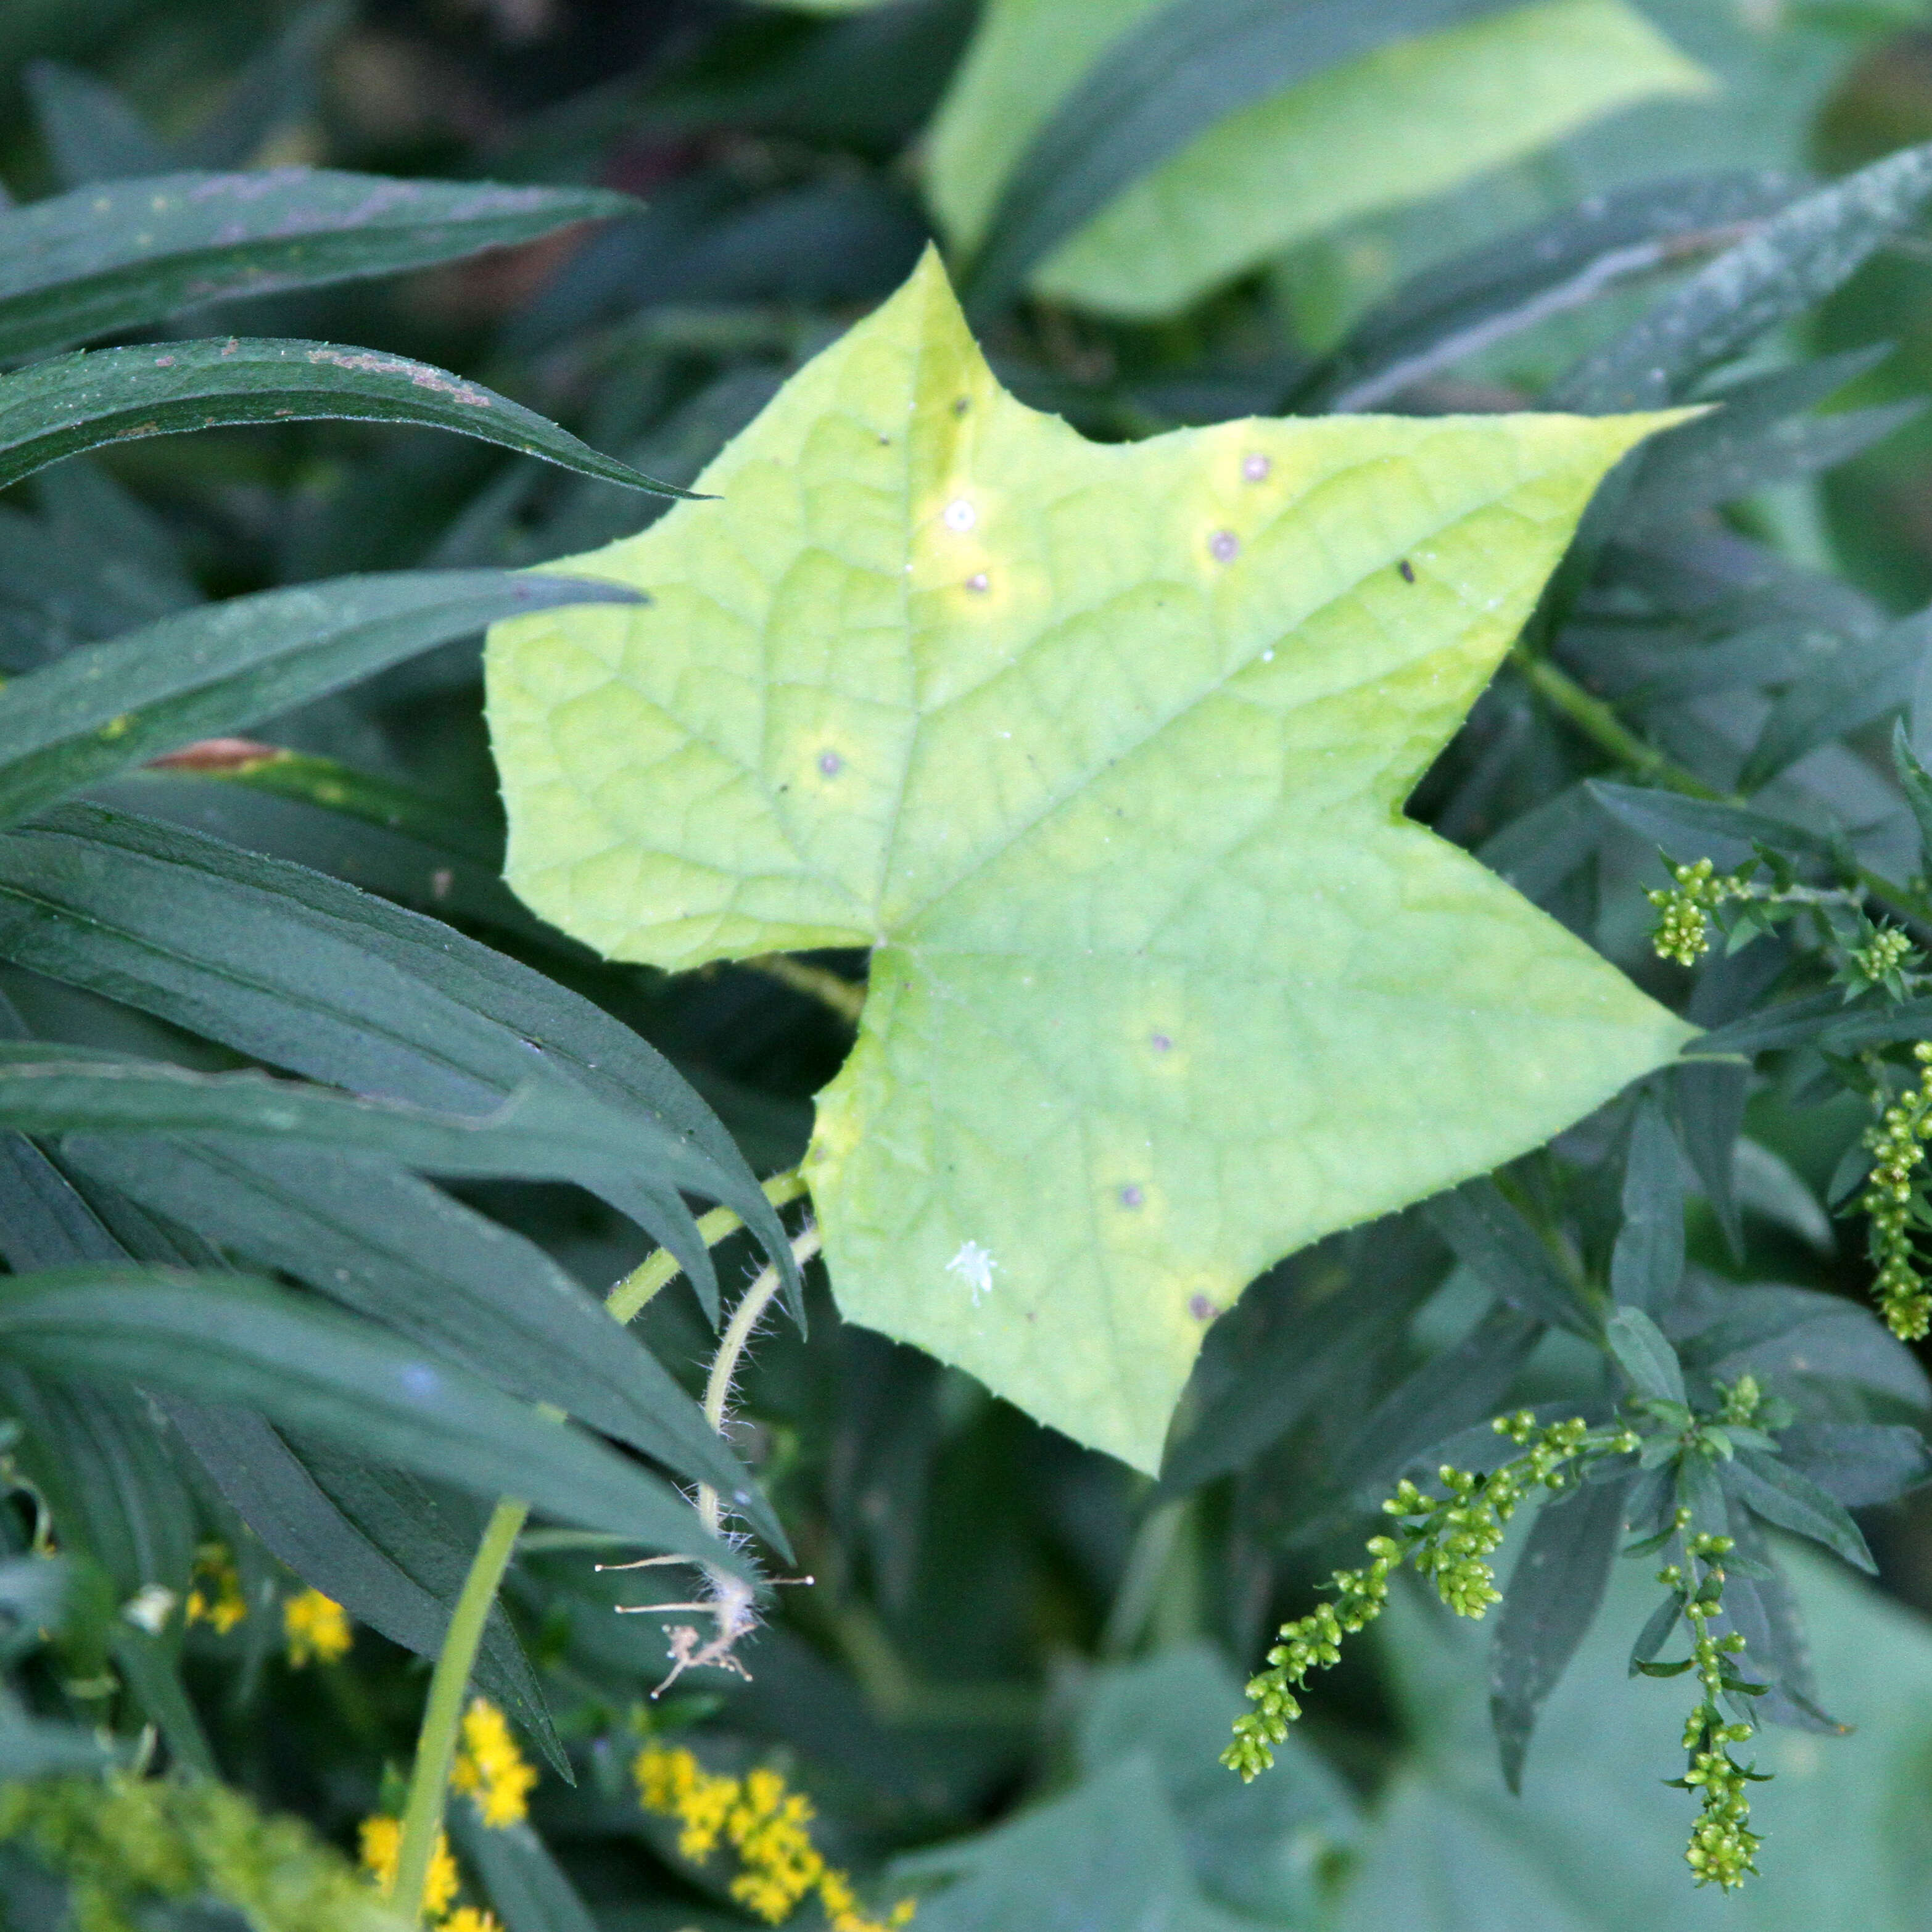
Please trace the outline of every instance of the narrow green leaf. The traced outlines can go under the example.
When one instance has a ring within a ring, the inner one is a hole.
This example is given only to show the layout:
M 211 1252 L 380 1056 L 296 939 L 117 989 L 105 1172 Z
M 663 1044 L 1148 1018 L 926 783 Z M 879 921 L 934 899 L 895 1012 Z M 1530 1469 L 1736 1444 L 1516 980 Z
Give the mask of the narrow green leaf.
M 700 1528 L 695 1514 L 670 1486 L 570 1424 L 549 1420 L 469 1375 L 353 1319 L 261 1281 L 139 1267 L 93 1266 L 54 1270 L 0 1282 L 0 1344 L 14 1360 L 56 1375 L 123 1382 L 203 1402 L 239 1406 L 488 1498 L 516 1494 L 559 1520 L 738 1569 L 738 1562 Z
M 1692 1050 L 1700 1058 L 1752 1054 L 1759 1052 L 1802 1044 L 1816 1038 L 1828 1025 L 1844 1016 L 1844 1000 L 1840 992 L 1828 991 L 1792 1000 L 1778 1002 L 1724 1027 L 1714 1028 L 1692 1043 Z
M 1557 1684 L 1597 1615 L 1618 1550 L 1630 1479 L 1582 1485 L 1551 1500 L 1540 1509 L 1511 1573 L 1492 1642 L 1490 1666 L 1490 1712 L 1506 1783 L 1512 1792 L 1520 1792 L 1524 1761 L 1540 1705 Z
M 779 1220 L 722 1124 L 662 1056 L 617 1019 L 532 970 L 440 924 L 297 866 L 244 853 L 193 833 L 81 806 L 0 837 L 0 957 L 123 1000 L 310 1078 L 432 1108 L 481 1114 L 536 1078 L 593 1097 L 597 1121 L 614 1108 L 646 1132 L 680 1144 L 707 1175 L 693 1190 L 738 1212 L 795 1283 L 797 1270 Z M 714 1312 L 717 1288 L 709 1253 L 675 1187 L 640 1158 L 615 1176 L 598 1168 L 578 1177 L 667 1244 Z
M 1648 1666 L 1654 1666 L 1658 1653 L 1670 1640 L 1682 1616 L 1682 1602 L 1678 1594 L 1673 1591 L 1655 1610 L 1642 1627 L 1634 1643 L 1629 1659 L 1628 1675 L 1648 1674 Z
M 598 1926 L 571 1882 L 542 1840 L 526 1822 L 494 1828 L 482 1825 L 473 1804 L 458 1802 L 452 1807 L 448 1820 L 459 1848 L 475 1867 L 490 1901 L 508 1932 L 598 1932 Z
M 1743 1234 L 1735 1176 L 1749 1079 L 1748 1068 L 1717 1061 L 1702 1060 L 1680 1064 L 1670 1073 L 1684 1147 L 1735 1260 L 1743 1259 Z
M 1612 1352 L 1639 1394 L 1648 1398 L 1682 1404 L 1686 1400 L 1684 1383 L 1676 1353 L 1651 1317 L 1639 1306 L 1619 1306 L 1606 1324 L 1606 1334 Z
M 1727 1491 L 1764 1520 L 1817 1542 L 1855 1566 L 1876 1575 L 1877 1568 L 1860 1529 L 1841 1504 L 1823 1489 L 1780 1458 L 1743 1449 L 1724 1471 L 1720 1479 Z
M 1541 1322 L 1593 1338 L 1600 1332 L 1594 1316 L 1576 1284 L 1567 1278 L 1536 1232 L 1491 1180 L 1484 1176 L 1436 1198 L 1423 1208 L 1424 1216 L 1460 1258 L 1492 1292 L 1520 1312 Z
M 1334 1459 L 1337 1475 L 1352 1491 L 1378 1488 L 1415 1462 L 1437 1444 L 1501 1408 L 1516 1376 L 1545 1331 L 1545 1324 L 1507 1306 L 1493 1306 L 1467 1337 L 1418 1369 L 1375 1406 L 1347 1446 Z
M 1684 1162 L 1674 1131 L 1654 1094 L 1640 1100 L 1634 1122 L 1622 1196 L 1624 1221 L 1614 1244 L 1610 1269 L 1611 1292 L 1618 1303 L 1659 1315 L 1670 1304 L 1683 1276 L 1685 1255 Z
M 169 1419 L 231 1506 L 279 1562 L 382 1636 L 432 1661 L 440 1650 L 454 1592 L 439 1595 L 375 1543 L 322 1487 L 280 1433 L 258 1414 L 174 1397 L 163 1403 Z M 568 1774 L 539 1684 L 501 1607 L 496 1606 L 485 1630 L 477 1670 L 480 1688 L 544 1742 L 547 1755 Z M 424 1510 L 412 1526 L 412 1555 L 449 1533 L 434 1510 Z M 449 1558 L 459 1571 L 470 1552 L 456 1550 Z
M 176 1764 L 200 1777 L 212 1778 L 218 1775 L 213 1753 L 196 1711 L 182 1682 L 177 1665 L 161 1640 L 123 1621 L 113 1630 L 110 1647 L 115 1664 L 139 1705 L 159 1730 Z
M 1870 1507 L 1889 1502 L 1932 1480 L 1932 1454 L 1920 1431 L 1906 1425 L 1802 1422 L 1781 1432 L 1779 1440 L 1784 1460 L 1846 1508 Z
M 1387 1354 L 1420 1303 L 1440 1284 L 1441 1250 L 1407 1217 L 1341 1238 L 1345 1283 L 1336 1286 L 1325 1247 L 1315 1251 L 1304 1278 L 1293 1262 L 1254 1286 L 1210 1332 L 1204 1346 L 1200 1384 L 1215 1390 L 1186 1432 L 1168 1444 L 1161 1474 L 1164 1492 L 1183 1494 L 1247 1462 L 1300 1421 L 1343 1372 L 1360 1372 Z
M 692 1400 L 629 1332 L 616 1328 L 600 1304 L 532 1243 L 479 1215 L 415 1176 L 376 1161 L 273 1147 L 73 1138 L 63 1143 L 63 1157 L 88 1174 L 257 1265 L 292 1275 L 341 1304 L 529 1400 L 545 1402 L 656 1458 L 680 1476 L 734 1496 L 752 1492 L 748 1476 Z M 782 1540 L 767 1507 L 758 1510 L 760 1532 Z
M 1753 1706 L 1753 1720 L 1826 1735 L 1843 1736 L 1851 1729 L 1823 1709 L 1802 1611 L 1768 1539 L 1748 1512 L 1733 1502 L 1730 1519 L 1734 1548 L 1727 1560 L 1722 1624 L 1744 1636 L 1747 1647 L 1742 1663 L 1748 1676 L 1768 1680 L 1767 1691 Z
M 388 574 L 255 594 L 180 614 L 92 648 L 73 652 L 0 688 L 0 823 L 18 819 L 91 782 L 193 741 L 246 726 L 506 616 L 580 602 L 635 602 L 635 594 L 608 584 L 497 572 Z
M 1749 791 L 1765 784 L 1804 754 L 1907 704 L 1920 666 L 1932 644 L 1932 610 L 1905 619 L 1870 638 L 1847 640 L 1788 688 L 1775 702 L 1739 775 L 1739 789 Z
M 176 164 L 163 142 L 117 90 L 88 73 L 63 62 L 43 58 L 29 64 L 23 75 L 40 130 L 62 184 L 70 188 L 130 176 L 166 174 Z
M 1928 775 L 1912 747 L 1903 716 L 1894 722 L 1892 748 L 1894 770 L 1910 808 L 1920 836 L 1919 857 L 1921 871 L 1932 870 L 1932 775 Z
M 983 314 L 1017 295 L 1034 268 L 1130 185 L 1228 116 L 1318 73 L 1394 40 L 1499 11 L 1509 0 L 1388 0 L 1372 9 L 1354 0 L 1316 0 L 1286 10 L 1274 0 L 1170 0 L 1106 47 L 1036 134 L 1007 178 L 964 288 L 968 309 Z
M 1596 414 L 1649 407 L 1687 395 L 1699 376 L 1736 356 L 1771 328 L 1802 314 L 1841 284 L 1876 250 L 1912 222 L 1932 194 L 1932 144 L 1902 150 L 1792 204 L 1660 301 L 1634 326 L 1586 358 L 1550 392 L 1547 406 Z
M 1793 198 L 1796 184 L 1770 174 L 1723 174 L 1636 183 L 1599 196 L 1411 278 L 1358 323 L 1340 350 L 1296 392 L 1296 406 L 1341 411 L 1372 410 L 1407 387 L 1546 319 L 1591 302 L 1634 280 L 1678 268 L 1698 256 L 1730 246 Z
M 129 1062 L 44 1042 L 0 1042 L 0 1123 L 39 1136 L 81 1132 L 226 1136 L 367 1154 L 448 1176 L 526 1178 L 619 1186 L 626 1167 L 646 1166 L 670 1184 L 702 1192 L 712 1176 L 710 1164 L 656 1124 L 533 1082 L 486 1115 L 459 1115 L 352 1096 L 252 1072 L 204 1076 L 161 1062 Z
M 606 457 L 538 414 L 470 380 L 399 356 L 310 340 L 230 338 L 72 352 L 0 378 L 0 488 L 73 454 L 130 440 L 218 427 L 316 419 L 368 421 L 446 429 L 542 459 L 597 479 L 665 496 L 686 498 L 692 494 Z
M 1742 862 L 1760 844 L 1798 858 L 1830 859 L 1832 844 L 1811 831 L 1763 813 L 1671 793 L 1590 779 L 1586 788 L 1600 806 L 1614 819 L 1676 856 L 1691 859 L 1708 856 L 1725 867 Z
M 243 173 L 180 172 L 91 188 L 0 213 L 0 361 L 151 324 L 208 302 L 412 269 L 529 240 L 568 224 L 634 212 L 630 198 L 598 190 L 419 182 L 291 167 Z

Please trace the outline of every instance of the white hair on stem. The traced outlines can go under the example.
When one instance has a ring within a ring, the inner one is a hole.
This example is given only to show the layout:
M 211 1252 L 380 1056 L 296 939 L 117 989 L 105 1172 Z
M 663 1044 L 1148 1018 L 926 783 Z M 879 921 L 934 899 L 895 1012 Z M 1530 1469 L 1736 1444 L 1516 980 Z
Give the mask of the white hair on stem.
M 716 1565 L 680 1555 L 649 1557 L 628 1564 L 596 1565 L 598 1570 L 628 1570 L 666 1564 L 688 1564 L 701 1571 L 706 1594 L 694 1600 L 616 1607 L 620 1614 L 702 1613 L 712 1618 L 715 1634 L 705 1641 L 696 1626 L 672 1625 L 668 1631 L 672 1670 L 651 1694 L 656 1700 L 687 1670 L 710 1666 L 728 1670 L 750 1682 L 750 1673 L 734 1653 L 736 1644 L 758 1626 L 755 1583 Z M 748 1341 L 778 1292 L 782 1278 L 776 1262 L 763 1269 L 736 1305 L 712 1360 L 703 1400 L 704 1413 L 713 1430 L 724 1436 L 734 1379 Z M 732 1547 L 742 1547 L 748 1539 L 723 1528 L 723 1501 L 712 1486 L 700 1484 L 696 1496 L 697 1511 L 706 1530 Z M 807 1225 L 790 1242 L 793 1256 L 801 1267 L 819 1253 L 822 1238 L 816 1222 Z M 773 1581 L 810 1584 L 810 1576 Z

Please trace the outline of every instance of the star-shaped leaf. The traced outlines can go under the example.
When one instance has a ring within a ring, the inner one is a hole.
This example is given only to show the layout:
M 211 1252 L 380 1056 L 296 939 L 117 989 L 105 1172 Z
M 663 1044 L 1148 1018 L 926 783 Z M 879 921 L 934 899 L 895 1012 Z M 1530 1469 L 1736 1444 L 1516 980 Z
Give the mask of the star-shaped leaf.
M 808 1170 L 844 1312 L 962 1366 L 1045 1422 L 1150 1468 L 1204 1328 L 1256 1272 L 1306 1241 L 1442 1189 L 1535 1145 L 1676 1052 L 1687 1029 L 1477 862 L 1403 818 L 1400 806 L 1508 649 L 1604 470 L 1666 417 L 1253 420 L 1103 447 L 1006 396 L 973 344 L 935 257 L 890 302 L 800 373 L 700 480 L 718 501 L 680 504 L 647 532 L 566 567 L 642 588 L 647 605 L 549 614 L 498 627 L 489 646 L 490 715 L 511 818 L 510 880 L 535 910 L 608 956 L 680 970 L 714 959 L 827 946 L 871 949 L 871 984 L 854 1054 L 821 1096 Z

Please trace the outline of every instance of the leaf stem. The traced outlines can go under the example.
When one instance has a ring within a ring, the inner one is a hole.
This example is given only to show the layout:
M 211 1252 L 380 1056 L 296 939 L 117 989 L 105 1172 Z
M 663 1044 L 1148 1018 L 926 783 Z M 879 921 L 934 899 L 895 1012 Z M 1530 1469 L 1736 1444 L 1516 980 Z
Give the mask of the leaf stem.
M 661 1290 L 676 1278 L 682 1270 L 668 1250 L 658 1249 L 610 1292 L 605 1300 L 607 1311 L 620 1324 L 628 1324 Z M 697 1226 L 707 1247 L 714 1247 L 746 1225 L 734 1210 L 721 1206 L 699 1218 Z M 775 1207 L 782 1208 L 805 1196 L 808 1186 L 796 1168 L 774 1175 L 762 1184 L 763 1192 Z
M 404 1818 L 393 1896 L 404 1917 L 412 1927 L 421 1922 L 424 1892 L 436 1846 L 441 1834 L 448 1781 L 453 1766 L 465 1696 L 490 1608 L 530 1509 L 526 1502 L 506 1497 L 496 1504 L 458 1598 L 436 1663 L 418 1739 Z
M 1534 653 L 1520 643 L 1511 650 L 1512 661 L 1534 689 L 1616 761 L 1679 794 L 1713 802 L 1728 802 L 1726 795 L 1630 730 L 1610 704 L 1592 694 L 1548 658 Z

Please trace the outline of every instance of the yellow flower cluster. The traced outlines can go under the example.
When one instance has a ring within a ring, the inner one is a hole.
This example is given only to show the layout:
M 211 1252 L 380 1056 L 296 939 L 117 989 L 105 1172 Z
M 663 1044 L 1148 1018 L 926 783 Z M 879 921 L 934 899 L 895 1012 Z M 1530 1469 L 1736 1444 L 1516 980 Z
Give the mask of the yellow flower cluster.
M 422 1906 L 424 1917 L 441 1932 L 501 1932 L 500 1924 L 493 1913 L 475 1906 L 454 1904 L 460 1885 L 458 1870 L 446 1835 L 440 1833 L 424 1886 Z M 398 1819 L 380 1814 L 363 1820 L 359 1828 L 361 1865 L 374 1880 L 377 1890 L 386 1898 L 394 1886 L 400 1851 L 401 1826 Z
M 470 1796 L 484 1825 L 502 1829 L 522 1822 L 527 1816 L 527 1796 L 538 1781 L 538 1772 L 522 1757 L 502 1712 L 483 1697 L 473 1699 L 463 1720 L 461 1741 L 452 1772 L 452 1788 Z
M 186 1622 L 206 1622 L 218 1635 L 225 1636 L 247 1617 L 247 1605 L 232 1555 L 221 1543 L 212 1541 L 202 1544 L 196 1550 L 185 1607 Z
M 402 1828 L 399 1819 L 379 1814 L 362 1820 L 359 1830 L 361 1864 L 374 1880 L 378 1890 L 386 1898 L 394 1885 L 401 1845 Z M 446 1835 L 440 1833 L 424 1886 L 422 1910 L 431 1922 L 440 1924 L 450 1915 L 459 1886 L 459 1874 Z
M 308 1588 L 286 1600 L 283 1616 L 288 1662 L 292 1667 L 301 1669 L 312 1662 L 334 1664 L 347 1654 L 353 1641 L 350 1620 L 340 1606 L 314 1588 Z
M 650 1743 L 640 1752 L 632 1767 L 644 1810 L 680 1822 L 679 1853 L 694 1863 L 704 1864 L 722 1838 L 736 1852 L 742 1869 L 728 1887 L 732 1897 L 770 1924 L 781 1924 L 808 1897 L 815 1893 L 832 1932 L 894 1932 L 914 1917 L 914 1901 L 902 1900 L 883 1922 L 862 1914 L 849 1876 L 829 1866 L 812 1844 L 808 1828 L 814 1814 L 805 1795 L 790 1790 L 782 1775 L 768 1769 L 754 1770 L 742 1778 L 708 1773 L 689 1750 Z

